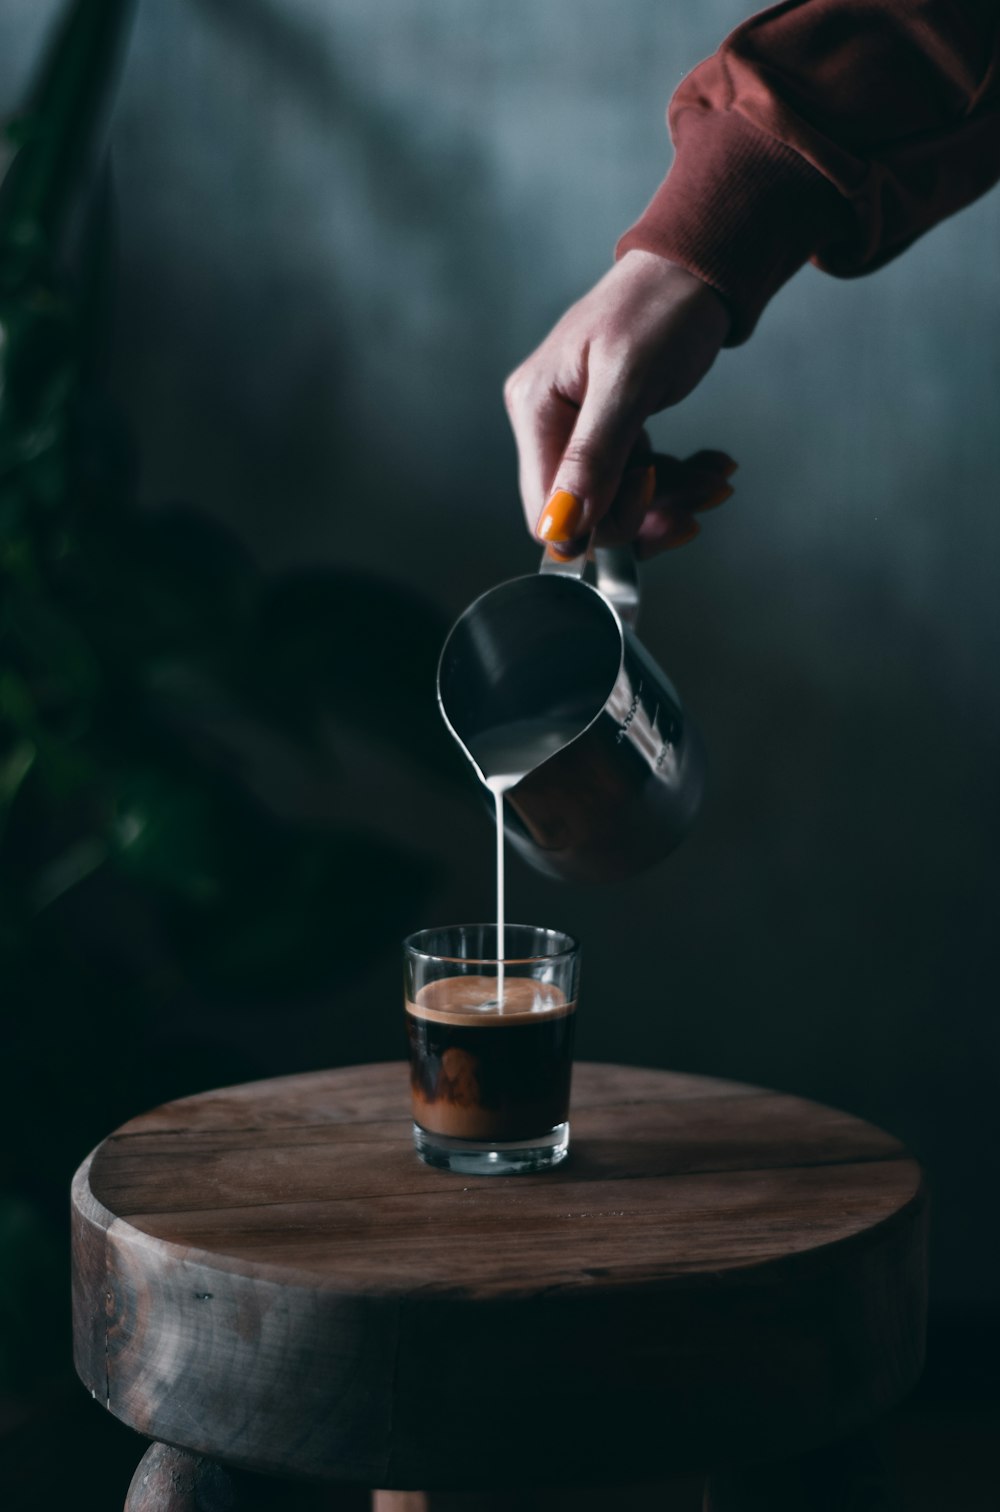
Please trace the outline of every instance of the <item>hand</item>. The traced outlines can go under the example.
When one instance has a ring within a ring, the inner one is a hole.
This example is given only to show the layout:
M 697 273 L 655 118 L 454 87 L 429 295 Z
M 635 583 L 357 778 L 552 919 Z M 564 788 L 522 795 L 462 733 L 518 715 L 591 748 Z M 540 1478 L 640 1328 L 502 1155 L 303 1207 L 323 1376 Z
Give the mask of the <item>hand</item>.
M 529 531 L 563 556 L 577 555 L 594 529 L 598 545 L 634 541 L 638 557 L 649 557 L 691 539 L 699 531 L 693 513 L 720 503 L 733 492 L 726 480 L 738 465 L 722 452 L 702 451 L 685 461 L 654 454 L 642 427 L 649 416 L 682 400 L 709 370 L 729 331 L 729 316 L 721 299 L 700 279 L 658 255 L 636 250 L 628 252 L 556 325 L 542 344 L 507 380 L 504 395 L 519 454 L 520 488 Z

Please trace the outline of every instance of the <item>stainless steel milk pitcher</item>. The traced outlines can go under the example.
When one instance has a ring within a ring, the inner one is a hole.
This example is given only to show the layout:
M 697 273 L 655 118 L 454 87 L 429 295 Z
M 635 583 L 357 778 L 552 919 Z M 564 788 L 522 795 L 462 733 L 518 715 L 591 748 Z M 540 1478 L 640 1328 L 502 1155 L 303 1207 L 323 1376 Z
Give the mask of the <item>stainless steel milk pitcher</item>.
M 705 766 L 703 745 L 674 688 L 633 632 L 639 599 L 637 569 L 632 549 L 597 549 L 595 555 L 596 585 L 585 581 L 586 556 L 562 564 L 545 555 L 540 573 L 503 582 L 474 601 L 448 633 L 438 667 L 438 698 L 444 720 L 485 784 L 507 765 L 511 776 L 505 780 L 505 833 L 518 852 L 536 868 L 556 877 L 578 880 L 611 880 L 627 876 L 663 858 L 674 848 L 697 814 L 703 794 Z

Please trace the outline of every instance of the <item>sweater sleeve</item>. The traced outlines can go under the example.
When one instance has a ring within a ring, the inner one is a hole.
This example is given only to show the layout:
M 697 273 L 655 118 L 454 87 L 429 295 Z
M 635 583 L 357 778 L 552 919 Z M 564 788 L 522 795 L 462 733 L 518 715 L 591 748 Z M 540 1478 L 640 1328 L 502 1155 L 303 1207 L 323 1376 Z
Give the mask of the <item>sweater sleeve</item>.
M 730 345 L 747 339 L 769 298 L 808 258 L 837 277 L 857 276 L 883 265 L 933 225 L 977 198 L 1000 178 L 1000 7 L 995 0 L 789 0 L 749 19 L 684 79 L 670 103 L 668 121 L 676 152 L 671 170 L 639 220 L 621 237 L 615 256 L 637 247 L 665 256 L 703 279 L 725 298 L 733 317 Z

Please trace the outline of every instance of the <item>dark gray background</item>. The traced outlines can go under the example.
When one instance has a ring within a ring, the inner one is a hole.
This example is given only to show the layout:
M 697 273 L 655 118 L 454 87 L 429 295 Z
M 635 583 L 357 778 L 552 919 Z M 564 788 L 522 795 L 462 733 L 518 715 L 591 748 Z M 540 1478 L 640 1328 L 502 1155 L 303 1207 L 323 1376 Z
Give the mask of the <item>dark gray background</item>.
M 749 345 L 724 355 L 695 396 L 652 426 L 662 449 L 723 446 L 740 461 L 737 498 L 706 520 L 699 541 L 645 570 L 643 634 L 696 713 L 712 752 L 712 797 L 697 831 L 660 871 L 602 893 L 558 888 L 511 864 L 509 915 L 571 928 L 586 946 L 580 1049 L 584 1055 L 717 1072 L 803 1092 L 854 1109 L 906 1137 L 929 1166 L 935 1190 L 935 1293 L 942 1300 L 1000 1300 L 996 1255 L 998 1178 L 998 664 L 1000 201 L 996 193 L 934 232 L 874 278 L 842 284 L 807 268 L 778 298 Z M 143 0 L 113 130 L 122 248 L 115 384 L 141 440 L 144 499 L 191 498 L 219 512 L 270 565 L 335 560 L 415 583 L 451 614 L 496 580 L 534 567 L 517 503 L 514 452 L 499 398 L 503 376 L 607 266 L 615 239 L 641 208 L 670 160 L 662 112 L 676 81 L 748 12 L 741 0 L 672 5 L 644 0 Z M 413 926 L 491 912 L 491 829 L 389 764 L 359 767 L 350 802 L 449 863 L 452 881 Z M 351 1025 L 337 1003 L 280 1060 L 397 1055 L 398 962 L 375 962 Z M 5 0 L 0 16 L 0 109 L 14 104 L 55 5 L 48 0 Z M 247 1016 L 246 1036 L 271 1032 Z

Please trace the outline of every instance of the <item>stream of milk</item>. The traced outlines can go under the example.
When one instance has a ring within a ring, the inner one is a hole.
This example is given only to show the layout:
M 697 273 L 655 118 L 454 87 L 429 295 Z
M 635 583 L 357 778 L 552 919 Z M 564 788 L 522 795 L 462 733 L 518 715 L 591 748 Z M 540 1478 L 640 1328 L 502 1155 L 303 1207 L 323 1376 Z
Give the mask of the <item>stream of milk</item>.
M 568 743 L 580 731 L 579 723 L 545 719 L 531 719 L 498 727 L 478 737 L 472 748 L 472 753 L 494 798 L 496 833 L 497 948 L 497 1001 L 502 1004 L 504 991 L 505 952 L 504 796 L 530 772 Z

